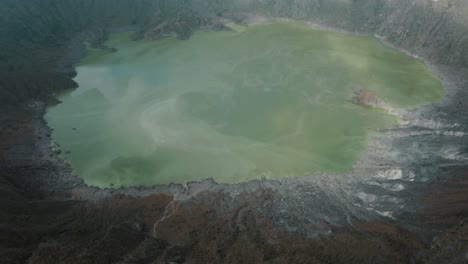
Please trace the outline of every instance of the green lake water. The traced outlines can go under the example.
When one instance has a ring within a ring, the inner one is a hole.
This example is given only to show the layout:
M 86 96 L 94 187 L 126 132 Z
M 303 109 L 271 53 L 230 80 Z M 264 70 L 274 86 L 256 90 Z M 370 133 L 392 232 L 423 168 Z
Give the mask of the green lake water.
M 77 67 L 79 88 L 61 97 L 63 103 L 48 110 L 45 118 L 55 130 L 53 137 L 61 146 L 64 158 L 70 161 L 75 172 L 89 184 L 103 187 L 163 184 L 213 178 L 218 182 L 233 183 L 264 177 L 277 178 L 323 172 L 339 173 L 347 171 L 366 149 L 369 136 L 379 128 L 389 128 L 396 124 L 397 119 L 381 110 L 358 106 L 347 101 L 353 94 L 352 88 L 364 88 L 372 91 L 392 106 L 406 108 L 438 101 L 444 96 L 441 84 L 421 62 L 384 46 L 372 38 L 351 36 L 314 29 L 300 23 L 272 23 L 252 25 L 236 32 L 196 32 L 191 39 L 184 41 L 172 38 L 159 41 L 129 41 L 130 33 L 113 33 L 106 45 L 119 49 L 116 53 L 90 49 L 87 58 Z

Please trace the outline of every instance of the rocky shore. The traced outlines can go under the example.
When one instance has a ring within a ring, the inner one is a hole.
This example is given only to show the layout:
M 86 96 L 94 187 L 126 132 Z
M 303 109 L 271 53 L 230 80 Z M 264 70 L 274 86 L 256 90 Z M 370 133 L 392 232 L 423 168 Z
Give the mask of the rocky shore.
M 385 131 L 373 138 L 368 151 L 346 175 L 311 175 L 280 180 L 263 179 L 234 185 L 218 184 L 210 180 L 161 186 L 112 189 L 100 189 L 88 186 L 76 176 L 51 145 L 51 130 L 44 121 L 43 114 L 55 94 L 63 88 L 77 86 L 71 80 L 74 64 L 84 55 L 81 43 L 90 34 L 78 29 L 71 38 L 56 41 L 61 48 L 53 51 L 42 50 L 38 56 L 51 53 L 55 59 L 43 67 L 44 73 L 15 66 L 1 72 L 2 80 L 2 99 L 15 104 L 3 105 L 0 115 L 0 192 L 0 231 L 2 235 L 0 254 L 4 263 L 466 263 L 468 259 L 468 223 L 468 153 L 466 145 L 468 141 L 468 71 L 462 63 L 450 57 L 441 60 L 432 47 L 415 49 L 403 38 L 388 33 L 389 28 L 387 23 L 377 34 L 385 33 L 389 42 L 422 58 L 443 82 L 447 95 L 441 103 L 403 111 L 404 125 Z M 195 29 L 193 11 L 175 12 L 183 17 L 176 23 L 161 16 L 153 19 L 152 32 L 156 39 L 172 32 L 181 32 L 181 38 Z M 249 21 L 249 15 L 226 11 L 220 14 L 238 22 Z M 359 21 L 354 21 L 342 29 L 354 31 L 358 28 L 375 32 L 371 25 L 358 27 Z M 342 18 L 332 22 L 322 16 L 319 20 L 326 26 L 335 27 L 341 25 Z M 441 1 L 433 8 L 439 13 L 439 5 L 450 3 L 461 9 L 460 1 Z M 419 20 L 423 21 L 431 12 L 424 3 Z M 129 16 L 123 24 L 139 25 L 142 21 Z M 130 9 L 137 13 L 149 2 L 141 1 Z M 297 19 L 301 12 L 284 11 L 286 15 Z M 384 13 L 399 1 L 378 10 Z M 114 5 L 128 7 L 126 1 L 117 1 Z M 402 28 L 399 36 L 410 34 Z M 233 8 L 227 3 L 225 10 Z M 373 23 L 381 17 L 378 13 Z M 344 10 L 343 17 L 350 16 Z M 461 45 L 458 39 L 454 46 Z
M 317 263 L 440 263 L 448 258 L 460 264 L 465 260 L 466 244 L 463 239 L 468 233 L 468 228 L 463 219 L 467 206 L 466 168 L 460 164 L 451 166 L 447 172 L 439 174 L 437 182 L 430 181 L 425 183 L 403 180 L 406 176 L 397 172 L 381 174 L 374 182 L 359 172 L 363 169 L 358 167 L 349 175 L 314 175 L 278 181 L 261 180 L 237 185 L 219 185 L 209 180 L 190 183 L 186 186 L 176 185 L 121 189 L 99 189 L 87 186 L 72 174 L 70 169 L 50 147 L 50 130 L 43 121 L 41 107 L 11 111 L 2 116 L 2 124 L 7 124 L 8 130 L 2 130 L 2 138 L 10 139 L 2 143 L 2 193 L 8 194 L 0 199 L 3 210 L 1 215 L 3 239 L 1 253 L 7 263 L 110 263 L 139 263 L 150 259 L 156 263 L 217 263 L 222 262 L 245 263 L 293 263 L 313 260 Z M 417 206 L 418 210 L 387 217 L 369 211 L 369 206 L 382 205 L 380 201 L 370 201 L 367 185 L 380 185 L 373 195 L 379 200 L 389 195 L 397 182 L 403 182 L 406 190 L 395 196 L 404 199 L 398 205 Z M 361 191 L 354 188 L 344 189 L 347 184 L 360 186 Z M 362 177 L 361 184 L 355 182 L 353 174 Z M 388 171 L 388 167 L 380 166 L 372 169 Z M 355 203 L 368 208 L 355 209 Z M 342 184 L 343 177 L 351 178 Z

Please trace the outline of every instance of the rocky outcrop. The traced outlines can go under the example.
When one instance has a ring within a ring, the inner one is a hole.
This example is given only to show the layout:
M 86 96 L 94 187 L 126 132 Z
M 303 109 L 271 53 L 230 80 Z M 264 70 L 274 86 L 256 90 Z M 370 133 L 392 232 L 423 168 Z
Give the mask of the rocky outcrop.
M 372 92 L 368 90 L 364 89 L 353 89 L 355 96 L 350 99 L 349 101 L 355 104 L 361 105 L 364 106 L 376 108 L 380 108 L 386 110 L 389 114 L 396 115 L 397 115 L 397 111 L 383 100 L 376 95 Z

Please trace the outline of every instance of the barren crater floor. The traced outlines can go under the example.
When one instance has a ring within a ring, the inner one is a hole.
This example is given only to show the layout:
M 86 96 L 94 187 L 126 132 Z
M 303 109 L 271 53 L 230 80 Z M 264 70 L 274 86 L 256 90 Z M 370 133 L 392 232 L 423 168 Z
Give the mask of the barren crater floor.
M 116 53 L 90 48 L 87 57 L 77 68 L 79 88 L 61 97 L 63 103 L 48 110 L 46 118 L 50 126 L 55 129 L 54 140 L 61 145 L 63 157 L 70 162 L 76 173 L 89 184 L 102 187 L 162 184 L 212 178 L 219 182 L 234 183 L 263 177 L 278 178 L 320 172 L 345 172 L 365 150 L 369 136 L 380 128 L 388 128 L 395 125 L 396 117 L 388 115 L 385 111 L 355 105 L 347 101 L 353 94 L 352 88 L 364 88 L 372 92 L 394 108 L 408 108 L 438 101 L 443 95 L 442 85 L 421 62 L 387 47 L 372 38 L 352 36 L 319 30 L 297 23 L 268 23 L 251 25 L 245 28 L 236 27 L 237 31 L 206 32 L 200 31 L 187 41 L 170 38 L 159 41 L 131 41 L 128 33 L 113 33 L 105 45 L 119 49 Z

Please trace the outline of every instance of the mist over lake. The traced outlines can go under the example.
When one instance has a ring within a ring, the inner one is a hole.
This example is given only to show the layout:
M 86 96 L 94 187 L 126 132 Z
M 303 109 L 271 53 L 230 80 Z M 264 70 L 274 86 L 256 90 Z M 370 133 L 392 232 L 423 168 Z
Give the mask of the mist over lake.
M 410 108 L 438 101 L 444 96 L 441 84 L 420 61 L 384 46 L 375 39 L 318 30 L 299 23 L 266 23 L 234 28 L 238 31 L 209 32 L 199 31 L 187 41 L 170 38 L 159 41 L 130 41 L 130 33 L 113 33 L 106 46 L 117 48 L 117 53 L 99 49 L 89 49 L 87 58 L 77 67 L 78 76 L 74 79 L 81 87 L 60 98 L 64 103 L 49 109 L 45 118 L 54 129 L 54 140 L 61 145 L 62 156 L 70 162 L 75 172 L 89 184 L 103 187 L 163 184 L 212 178 L 221 183 L 232 183 L 261 178 L 279 178 L 325 172 L 340 173 L 347 171 L 366 149 L 369 138 L 380 129 L 393 127 L 399 119 L 380 109 L 360 106 L 347 101 L 353 96 L 353 89 L 368 89 L 394 108 Z

